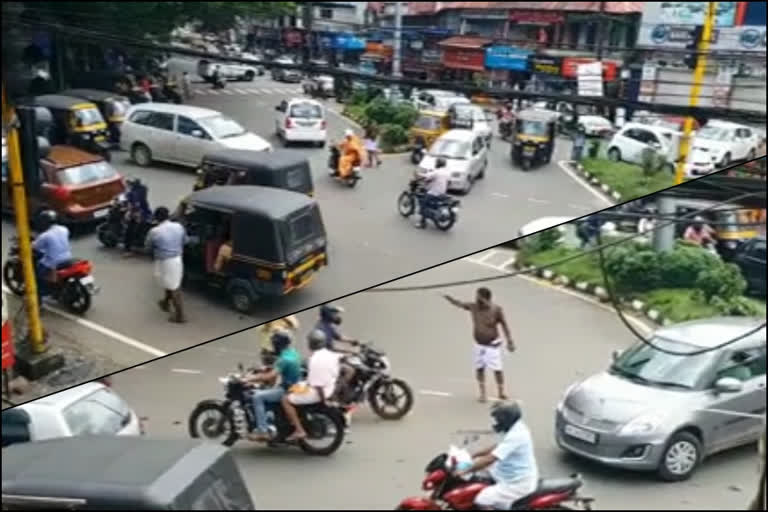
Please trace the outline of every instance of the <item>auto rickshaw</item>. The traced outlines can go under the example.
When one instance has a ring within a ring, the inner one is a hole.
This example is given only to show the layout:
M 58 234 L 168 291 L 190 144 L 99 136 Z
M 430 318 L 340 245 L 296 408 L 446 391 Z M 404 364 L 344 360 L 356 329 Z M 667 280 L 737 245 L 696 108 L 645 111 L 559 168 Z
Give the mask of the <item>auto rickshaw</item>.
M 190 440 L 166 440 L 127 436 L 88 436 L 19 443 L 3 448 L 2 467 L 2 506 L 4 510 L 257 510 L 232 453 L 224 446 Z
M 409 130 L 409 145 L 412 147 L 411 158 L 412 163 L 418 164 L 426 151 L 436 139 L 451 128 L 451 120 L 448 112 L 444 112 L 423 110 L 419 112 L 419 116 Z
M 107 161 L 111 160 L 107 126 L 105 120 L 96 104 L 76 97 L 56 94 L 39 96 L 32 98 L 30 105 L 44 107 L 50 111 L 54 121 L 50 136 L 50 143 L 55 144 L 64 144 L 74 146 L 89 152 L 103 156 Z
M 259 152 L 251 150 L 232 150 L 228 149 L 210 153 L 205 155 L 197 172 L 198 179 L 194 187 L 195 191 L 215 185 L 255 185 L 280 188 L 312 196 L 314 192 L 310 165 L 308 159 L 297 152 L 282 150 L 271 152 Z
M 62 92 L 62 94 L 87 100 L 97 105 L 107 123 L 110 136 L 109 141 L 116 145 L 120 143 L 121 127 L 128 109 L 131 105 L 129 98 L 108 91 L 93 89 L 71 89 Z
M 511 157 L 514 164 L 519 166 L 525 171 L 530 170 L 533 165 L 539 163 L 549 163 L 552 158 L 557 127 L 557 114 L 552 112 L 529 109 L 517 113 L 514 123 L 513 136 L 511 147 Z
M 184 199 L 176 213 L 176 217 L 186 228 L 191 240 L 184 251 L 185 278 L 202 282 L 227 294 L 234 308 L 241 313 L 249 313 L 260 298 L 284 296 L 304 288 L 321 268 L 327 265 L 326 234 L 319 207 L 316 201 L 304 194 L 270 187 L 247 185 L 210 187 L 194 192 Z M 226 244 L 231 248 L 231 256 L 217 269 L 221 247 Z

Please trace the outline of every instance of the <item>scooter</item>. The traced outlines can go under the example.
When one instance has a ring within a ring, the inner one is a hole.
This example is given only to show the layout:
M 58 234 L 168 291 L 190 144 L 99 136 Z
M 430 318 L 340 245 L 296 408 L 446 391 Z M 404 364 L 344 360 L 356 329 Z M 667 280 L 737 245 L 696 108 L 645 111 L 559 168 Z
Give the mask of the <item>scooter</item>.
M 333 179 L 346 185 L 350 188 L 354 188 L 358 181 L 362 179 L 360 166 L 354 166 L 350 174 L 345 177 L 341 177 L 338 172 L 338 165 L 341 157 L 339 148 L 335 144 L 331 146 L 328 167 L 329 165 L 329 174 Z

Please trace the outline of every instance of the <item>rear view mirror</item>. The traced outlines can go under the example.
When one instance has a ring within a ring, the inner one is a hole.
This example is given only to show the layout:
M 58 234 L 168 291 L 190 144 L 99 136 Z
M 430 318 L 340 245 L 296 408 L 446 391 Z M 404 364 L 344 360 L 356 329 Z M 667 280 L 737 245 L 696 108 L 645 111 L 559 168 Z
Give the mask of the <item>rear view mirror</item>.
M 736 393 L 741 391 L 743 387 L 742 381 L 732 377 L 724 377 L 716 380 L 714 387 L 716 392 L 721 393 Z

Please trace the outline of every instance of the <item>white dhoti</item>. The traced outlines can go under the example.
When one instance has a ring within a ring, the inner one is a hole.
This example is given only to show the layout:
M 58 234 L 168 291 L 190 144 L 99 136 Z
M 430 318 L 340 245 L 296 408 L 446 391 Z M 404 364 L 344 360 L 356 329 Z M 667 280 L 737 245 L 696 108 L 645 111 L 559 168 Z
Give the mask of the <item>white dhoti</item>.
M 473 362 L 476 370 L 485 369 L 493 371 L 503 371 L 503 353 L 501 340 L 497 340 L 491 345 L 482 345 L 475 343 L 473 350 Z
M 183 275 L 183 262 L 181 256 L 171 257 L 171 258 L 155 260 L 155 276 L 162 289 L 174 291 L 180 288 Z

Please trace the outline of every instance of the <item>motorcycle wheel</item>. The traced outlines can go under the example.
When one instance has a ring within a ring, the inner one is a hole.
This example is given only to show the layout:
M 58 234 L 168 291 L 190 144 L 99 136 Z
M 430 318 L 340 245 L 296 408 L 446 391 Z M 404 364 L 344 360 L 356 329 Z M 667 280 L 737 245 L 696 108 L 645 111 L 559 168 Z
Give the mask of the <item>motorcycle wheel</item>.
M 347 178 L 346 181 L 346 185 L 350 188 L 355 188 L 356 185 L 360 178 L 354 177 L 350 178 Z
M 18 296 L 22 296 L 25 290 L 25 286 L 22 269 L 21 262 L 17 257 L 7 260 L 3 267 L 3 278 L 6 285 L 11 291 L 13 293 Z
M 418 165 L 422 159 L 421 152 L 422 151 L 414 150 L 411 154 L 411 161 L 414 165 Z
M 369 395 L 369 403 L 373 411 L 381 418 L 387 420 L 398 420 L 404 417 L 412 409 L 414 401 L 413 392 L 408 384 L 403 379 L 393 379 L 389 381 L 381 381 L 372 388 Z M 387 406 L 394 406 L 394 410 L 387 409 Z M 404 399 L 402 405 L 400 405 L 400 399 Z M 395 393 L 399 388 L 400 394 Z
M 415 201 L 412 195 L 407 192 L 402 192 L 398 199 L 398 210 L 400 214 L 404 217 L 409 217 L 414 214 L 416 206 Z
M 307 437 L 299 442 L 300 449 L 306 453 L 313 455 L 326 456 L 330 455 L 339 449 L 344 440 L 345 430 L 345 425 L 341 414 L 335 414 L 327 410 L 315 410 L 307 414 L 302 420 L 308 435 Z M 325 439 L 328 435 L 328 428 L 330 425 L 333 429 L 333 436 L 330 444 L 324 445 L 316 445 L 312 442 L 317 439 Z
M 448 208 L 448 213 L 441 212 L 448 207 L 442 207 L 435 213 L 434 220 L 436 227 L 442 231 L 447 231 L 451 229 L 455 223 L 457 219 L 456 214 L 452 210 Z
M 75 314 L 81 315 L 88 311 L 91 305 L 91 295 L 85 287 L 76 279 L 71 279 L 64 284 L 59 297 L 59 302 L 67 308 L 71 312 Z
M 105 247 L 110 248 L 115 248 L 119 243 L 119 237 L 115 231 L 111 229 L 108 223 L 104 223 L 97 227 L 97 238 Z
M 191 437 L 197 439 L 202 437 L 208 440 L 215 440 L 220 437 L 225 426 L 228 426 L 228 432 L 222 441 L 223 446 L 231 447 L 238 439 L 238 435 L 235 429 L 234 420 L 229 410 L 217 403 L 205 403 L 197 406 L 190 415 L 188 422 L 188 430 Z M 204 418 L 202 425 L 198 429 L 198 421 L 203 414 L 209 414 L 209 417 Z M 217 413 L 220 417 L 217 422 L 216 417 L 210 417 L 211 413 Z

